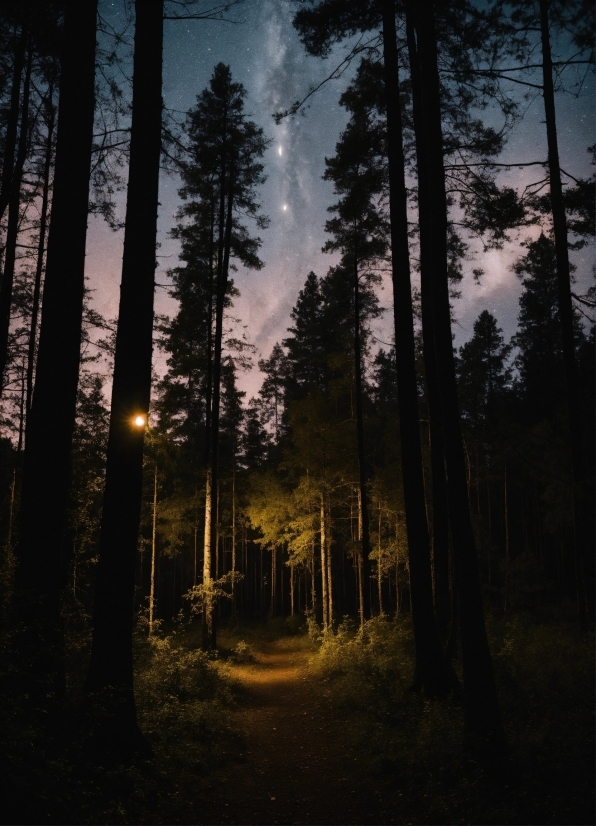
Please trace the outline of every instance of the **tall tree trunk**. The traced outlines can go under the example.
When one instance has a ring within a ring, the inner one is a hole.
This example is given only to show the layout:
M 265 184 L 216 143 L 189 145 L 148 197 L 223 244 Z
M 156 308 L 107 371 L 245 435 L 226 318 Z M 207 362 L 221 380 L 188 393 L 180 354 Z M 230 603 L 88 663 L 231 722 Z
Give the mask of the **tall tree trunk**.
M 27 25 L 23 25 L 16 46 L 13 67 L 13 73 L 11 89 L 10 104 L 6 126 L 2 172 L 2 179 L 0 187 L 0 219 L 1 221 L 11 198 L 13 182 L 13 175 L 15 163 L 15 152 L 17 139 L 21 93 L 21 83 L 28 33 Z
M 94 106 L 95 47 L 97 0 L 70 0 L 65 9 L 58 123 L 52 211 L 49 233 L 42 315 L 34 397 L 27 423 L 20 516 L 20 537 L 16 577 L 17 612 L 22 611 L 26 623 L 23 635 L 17 642 L 22 661 L 29 666 L 27 694 L 45 706 L 55 694 L 64 690 L 63 635 L 60 604 L 63 535 L 70 482 L 70 459 L 75 418 L 80 355 L 85 255 Z
M 407 214 L 407 197 L 405 179 L 394 5 L 393 0 L 385 0 L 383 10 L 383 34 L 387 112 L 390 195 L 391 244 L 398 395 L 403 482 L 409 555 L 411 600 L 416 649 L 415 686 L 431 696 L 436 694 L 445 695 L 454 685 L 454 674 L 445 666 L 434 614 L 430 560 L 430 544 L 425 504 L 417 393 Z
M 363 416 L 363 391 L 361 333 L 361 306 L 357 250 L 354 250 L 353 284 L 354 298 L 354 354 L 357 440 L 360 496 L 359 500 L 361 523 L 361 534 L 359 538 L 361 543 L 361 567 L 363 582 L 363 615 L 366 620 L 371 617 L 370 594 L 370 530 L 369 513 L 367 499 L 367 486 L 366 461 Z
M 329 506 L 325 514 L 325 534 L 326 550 L 327 572 L 327 592 L 328 614 L 328 623 L 330 628 L 333 629 L 333 572 L 330 527 L 330 521 L 327 517 Z
M 379 615 L 383 615 L 382 586 L 381 561 L 381 523 L 382 519 L 381 504 L 379 500 L 378 519 L 378 540 L 377 549 L 378 553 L 377 564 L 377 581 L 378 593 Z
M 236 474 L 235 457 L 236 451 L 234 447 L 232 479 L 232 534 L 231 538 L 232 546 L 231 550 L 232 560 L 232 617 L 236 618 L 236 595 L 235 591 L 236 569 Z
M 574 555 L 578 617 L 583 627 L 587 621 L 586 598 L 589 593 L 593 609 L 594 553 L 594 518 L 593 501 L 590 503 L 586 483 L 586 455 L 583 436 L 583 420 L 578 381 L 578 373 L 575 349 L 566 215 L 564 205 L 558 147 L 548 13 L 550 0 L 539 0 L 543 75 L 543 91 L 547 137 L 551 208 L 552 212 L 557 276 L 559 314 L 561 330 L 573 479 Z M 587 573 L 588 588 L 583 580 Z
M 365 612 L 362 557 L 362 553 L 358 553 L 355 560 L 356 577 L 357 581 L 358 608 L 360 627 L 363 628 L 365 620 Z M 363 529 L 363 518 L 362 520 L 363 511 L 361 501 L 361 490 L 359 486 L 357 493 L 357 504 L 358 508 L 357 531 L 357 539 L 362 549 Z
M 272 620 L 276 613 L 276 571 L 277 551 L 277 547 L 273 546 L 271 550 L 271 583 L 270 606 L 270 616 Z
M 152 516 L 152 534 L 151 557 L 150 585 L 149 608 L 149 636 L 153 633 L 155 598 L 155 571 L 156 549 L 157 504 L 157 493 L 158 471 L 156 462 L 154 469 L 153 509 Z
M 456 577 L 458 581 L 459 606 L 463 669 L 466 730 L 471 737 L 470 742 L 479 747 L 488 742 L 490 750 L 504 741 L 492 664 L 485 627 L 476 550 L 467 495 L 466 471 L 458 403 L 451 327 L 447 261 L 447 204 L 443 158 L 440 88 L 433 6 L 431 0 L 409 1 L 406 11 L 413 23 L 417 41 L 415 58 L 420 74 L 420 83 L 422 122 L 415 123 L 415 128 L 422 131 L 426 175 L 419 179 L 419 190 L 426 190 L 426 196 L 431 207 L 428 225 L 421 223 L 421 244 L 427 248 L 432 269 L 432 308 L 435 336 L 435 354 L 439 368 L 446 464 L 448 476 L 448 498 Z
M 452 621 L 449 570 L 449 520 L 442 405 L 438 362 L 436 356 L 435 333 L 432 304 L 432 261 L 430 255 L 430 245 L 420 242 L 422 339 L 429 422 L 429 435 L 431 466 L 432 532 L 431 546 L 434 577 L 434 603 L 440 637 L 445 640 L 449 633 L 449 626 Z M 426 180 L 428 175 L 423 136 L 423 114 L 420 69 L 417 58 L 415 37 L 412 19 L 408 16 L 406 26 L 412 85 L 416 91 L 413 97 L 413 109 L 417 155 L 417 170 L 419 182 Z M 421 237 L 430 238 L 432 231 L 430 221 L 431 204 L 428 187 L 419 187 L 419 221 Z
M 207 354 L 205 400 L 205 417 L 206 421 L 205 432 L 205 455 L 204 453 L 205 466 L 208 467 L 211 447 L 212 392 L 213 386 L 212 374 L 213 368 L 213 263 L 215 250 L 214 247 L 214 205 L 212 204 L 211 214 L 210 237 L 210 249 L 209 254 L 210 266 L 209 289 L 208 316 L 207 345 Z
M 155 263 L 160 152 L 161 148 L 163 0 L 136 0 L 136 11 L 131 144 L 120 302 L 116 346 L 104 500 L 93 619 L 93 642 L 86 689 L 89 695 L 98 697 L 97 710 L 108 711 L 106 736 L 114 748 L 123 750 L 143 745 L 137 725 L 133 691 L 132 643 L 134 578 L 142 495 L 144 427 L 134 427 L 134 418 L 140 414 L 146 422 L 150 403 Z
M 329 608 L 327 582 L 327 548 L 326 525 L 325 515 L 324 494 L 321 492 L 320 513 L 320 547 L 321 569 L 322 595 L 322 620 L 323 628 L 327 629 L 329 622 Z
M 211 644 L 213 607 L 210 588 L 212 579 L 211 544 L 212 502 L 211 489 L 212 491 L 212 483 L 211 468 L 209 467 L 207 471 L 205 490 L 205 515 L 203 545 L 203 588 L 204 586 L 202 617 L 203 638 L 202 645 L 205 650 L 209 648 Z
M 210 466 L 211 476 L 211 530 L 210 539 L 212 576 L 217 550 L 218 500 L 217 502 L 219 458 L 219 435 L 223 325 L 224 305 L 228 282 L 234 193 L 233 170 L 230 175 L 230 179 L 224 228 L 220 221 L 220 247 L 216 303 L 216 319 L 214 341 L 213 376 L 211 430 L 211 462 Z M 211 647 L 216 648 L 216 626 L 211 605 Z M 222 176 L 222 189 L 225 181 L 225 167 Z
M 27 369 L 26 411 L 29 412 L 32 403 L 36 345 L 42 277 L 43 273 L 49 198 L 51 166 L 56 109 L 53 104 L 53 91 L 51 87 L 48 92 L 49 107 L 42 188 L 42 196 L 36 266 L 28 348 Z
M 5 252 L 5 265 L 0 290 L 0 395 L 3 384 L 2 380 L 8 360 L 10 317 L 16 260 L 17 242 L 20 221 L 21 187 L 24 164 L 27 156 L 29 129 L 29 102 L 32 61 L 32 49 L 29 44 L 23 91 L 23 95 L 17 152 L 12 179 L 9 206 Z
M 505 544 L 505 575 L 503 601 L 503 612 L 506 613 L 509 607 L 509 589 L 510 567 L 510 544 L 509 521 L 509 495 L 508 484 L 507 465 L 505 462 L 504 473 L 504 522 Z

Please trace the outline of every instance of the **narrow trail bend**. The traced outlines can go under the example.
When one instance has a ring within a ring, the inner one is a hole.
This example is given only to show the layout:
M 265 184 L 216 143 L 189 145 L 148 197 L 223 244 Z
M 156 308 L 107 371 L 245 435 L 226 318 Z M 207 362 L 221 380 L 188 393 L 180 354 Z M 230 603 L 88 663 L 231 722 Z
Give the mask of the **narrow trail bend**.
M 308 652 L 285 649 L 280 643 L 269 643 L 263 646 L 255 664 L 234 667 L 234 675 L 242 684 L 245 696 L 239 711 L 240 723 L 246 733 L 246 748 L 241 762 L 227 764 L 212 775 L 200 801 L 196 801 L 195 811 L 201 823 L 220 824 L 377 824 L 397 822 L 395 812 L 385 812 L 379 784 L 363 768 L 348 732 L 351 721 L 331 716 L 319 682 L 307 669 Z

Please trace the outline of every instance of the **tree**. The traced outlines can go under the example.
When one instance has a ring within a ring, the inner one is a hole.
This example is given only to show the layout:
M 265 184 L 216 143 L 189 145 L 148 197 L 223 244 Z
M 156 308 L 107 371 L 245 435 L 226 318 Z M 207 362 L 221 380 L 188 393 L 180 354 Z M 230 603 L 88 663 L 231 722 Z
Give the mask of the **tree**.
M 394 3 L 386 1 L 383 5 L 383 41 L 385 97 L 387 125 L 387 150 L 389 170 L 389 197 L 396 362 L 402 466 L 410 571 L 412 609 L 416 644 L 416 670 L 414 684 L 421 687 L 430 695 L 444 694 L 452 689 L 455 683 L 454 676 L 444 664 L 438 632 L 433 613 L 429 534 L 425 506 L 418 410 L 408 228 L 408 203 L 405 179 L 405 164 Z M 436 516 L 433 542 L 437 612 L 444 625 L 448 616 L 448 577 L 446 536 L 440 534 L 445 521 L 439 511 L 440 502 L 436 492 L 444 477 L 436 462 L 433 468 L 433 512 Z
M 511 372 L 507 365 L 507 360 L 511 351 L 511 345 L 506 345 L 501 330 L 497 325 L 497 321 L 488 310 L 483 310 L 474 324 L 472 339 L 460 348 L 458 364 L 458 390 L 464 419 L 476 428 L 490 428 L 503 404 L 503 397 L 511 378 Z
M 546 123 L 551 204 L 556 261 L 557 287 L 567 402 L 567 408 L 573 475 L 573 486 L 577 600 L 579 618 L 582 625 L 587 625 L 585 569 L 588 565 L 593 569 L 594 536 L 593 509 L 588 499 L 586 484 L 587 478 L 585 448 L 583 432 L 584 427 L 578 382 L 578 374 L 574 330 L 574 316 L 571 297 L 571 270 L 569 261 L 567 223 L 563 195 L 559 157 L 555 109 L 552 60 L 550 41 L 549 14 L 550 0 L 539 0 L 543 79 L 543 94 Z M 591 593 L 593 583 L 589 581 L 587 590 Z M 593 610 L 593 594 L 591 600 Z
M 217 544 L 217 497 L 219 430 L 224 308 L 229 289 L 230 262 L 236 259 L 249 268 L 257 269 L 263 266 L 257 254 L 261 242 L 259 237 L 252 237 L 240 220 L 240 215 L 248 215 L 261 228 L 266 227 L 266 218 L 260 214 L 255 189 L 264 180 L 262 164 L 258 160 L 263 154 L 267 145 L 261 129 L 244 115 L 245 88 L 240 84 L 233 82 L 229 67 L 220 62 L 215 68 L 209 86 L 197 98 L 197 106 L 188 113 L 189 160 L 182 169 L 183 187 L 180 194 L 188 201 L 181 213 L 190 220 L 188 226 L 178 231 L 188 237 L 202 232 L 206 242 L 206 261 L 208 277 L 215 283 L 214 326 L 212 344 L 208 349 L 210 372 L 207 377 L 207 424 L 206 443 L 209 456 L 206 489 L 206 505 L 203 584 L 213 577 Z M 205 625 L 214 642 L 211 606 L 205 601 Z
M 153 320 L 153 310 L 159 167 L 161 144 L 163 13 L 163 0 L 137 0 L 136 10 L 131 141 L 121 289 L 115 356 L 106 468 L 106 481 L 93 618 L 93 640 L 86 690 L 94 708 L 102 717 L 102 736 L 109 747 L 124 751 L 146 747 L 137 726 L 133 691 L 132 644 L 134 579 L 142 493 L 143 445 L 150 400 Z
M 410 39 L 410 62 L 418 77 L 413 84 L 414 113 L 419 169 L 420 237 L 423 279 L 428 278 L 430 282 L 427 297 L 430 301 L 434 336 L 434 353 L 438 369 L 448 488 L 449 513 L 457 583 L 464 681 L 465 719 L 468 732 L 483 749 L 485 740 L 493 745 L 502 744 L 504 738 L 491 658 L 486 634 L 475 542 L 470 517 L 464 453 L 458 405 L 451 327 L 448 275 L 448 209 L 444 171 L 441 95 L 437 58 L 435 12 L 430 2 L 415 4 L 410 0 L 405 11 L 414 37 Z
M 370 115 L 366 108 L 357 108 L 336 146 L 336 156 L 326 160 L 325 178 L 334 182 L 335 193 L 342 196 L 340 201 L 328 209 L 337 216 L 326 222 L 326 231 L 333 236 L 325 245 L 324 251 L 342 251 L 342 267 L 348 277 L 353 297 L 353 354 L 359 477 L 359 501 L 361 533 L 361 557 L 364 603 L 362 607 L 362 617 L 370 618 L 370 600 L 368 584 L 370 580 L 370 535 L 363 405 L 362 325 L 364 320 L 361 305 L 361 282 L 371 285 L 378 277 L 371 268 L 386 252 L 386 227 L 375 200 L 382 189 L 383 167 L 380 149 L 369 126 Z
M 560 307 L 558 299 L 557 270 L 555 246 L 552 239 L 541 233 L 537 240 L 526 242 L 527 253 L 514 264 L 514 271 L 522 281 L 523 290 L 519 304 L 518 329 L 513 341 L 519 351 L 516 360 L 522 393 L 524 418 L 527 424 L 531 425 L 545 418 L 546 411 L 551 411 L 560 404 L 561 397 L 560 392 L 565 383 L 565 367 L 560 319 Z M 573 329 L 574 341 L 579 343 L 582 337 L 581 327 L 577 311 L 573 311 Z
M 27 441 L 24 462 L 20 519 L 20 537 L 16 577 L 18 613 L 27 624 L 18 643 L 28 672 L 29 692 L 34 702 L 44 705 L 64 689 L 63 639 L 60 612 L 61 554 L 70 478 L 70 456 L 75 417 L 81 341 L 81 326 L 84 290 L 84 270 L 94 105 L 95 43 L 97 0 L 67 3 L 65 11 L 53 204 L 49 235 L 35 393 L 27 425 Z

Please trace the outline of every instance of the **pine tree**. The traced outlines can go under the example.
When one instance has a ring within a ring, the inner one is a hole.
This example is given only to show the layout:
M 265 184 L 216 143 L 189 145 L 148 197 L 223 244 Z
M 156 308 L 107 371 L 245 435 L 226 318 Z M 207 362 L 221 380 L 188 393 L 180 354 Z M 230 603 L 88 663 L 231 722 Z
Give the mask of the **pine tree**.
M 505 392 L 511 380 L 511 370 L 506 366 L 512 345 L 506 345 L 502 333 L 494 316 L 485 309 L 474 323 L 472 339 L 460 348 L 458 364 L 458 390 L 464 421 L 476 428 L 490 428 L 503 405 Z
M 184 186 L 180 192 L 187 202 L 182 211 L 188 223 L 177 231 L 187 242 L 194 235 L 203 245 L 200 254 L 205 264 L 209 295 L 215 293 L 213 332 L 209 321 L 208 362 L 206 405 L 206 452 L 209 456 L 206 486 L 206 506 L 203 577 L 205 586 L 214 576 L 217 541 L 217 505 L 220 410 L 224 307 L 229 290 L 229 268 L 235 259 L 248 268 L 257 269 L 263 265 L 257 254 L 261 242 L 259 236 L 252 236 L 240 217 L 247 215 L 262 229 L 268 221 L 260 213 L 255 190 L 264 180 L 262 164 L 258 160 L 263 154 L 267 145 L 261 129 L 244 115 L 245 88 L 241 84 L 233 82 L 229 67 L 220 62 L 215 68 L 209 86 L 197 97 L 197 106 L 188 113 L 189 159 L 182 172 Z M 206 630 L 212 635 L 211 644 L 215 643 L 211 606 L 206 600 L 204 617 Z

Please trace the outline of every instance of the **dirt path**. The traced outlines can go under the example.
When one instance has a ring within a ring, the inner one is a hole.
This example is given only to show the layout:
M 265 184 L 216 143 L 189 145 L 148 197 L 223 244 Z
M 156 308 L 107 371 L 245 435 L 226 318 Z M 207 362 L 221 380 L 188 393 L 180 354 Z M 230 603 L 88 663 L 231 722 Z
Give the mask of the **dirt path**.
M 394 812 L 385 812 L 379 787 L 374 778 L 365 774 L 356 752 L 345 735 L 349 721 L 330 717 L 317 679 L 305 669 L 308 656 L 305 652 L 287 650 L 275 642 L 264 645 L 255 665 L 236 666 L 233 673 L 241 681 L 246 693 L 239 712 L 240 722 L 247 734 L 246 750 L 240 763 L 228 764 L 217 772 L 203 792 L 203 800 L 195 802 L 195 810 L 200 823 L 231 824 L 376 824 L 397 822 Z

